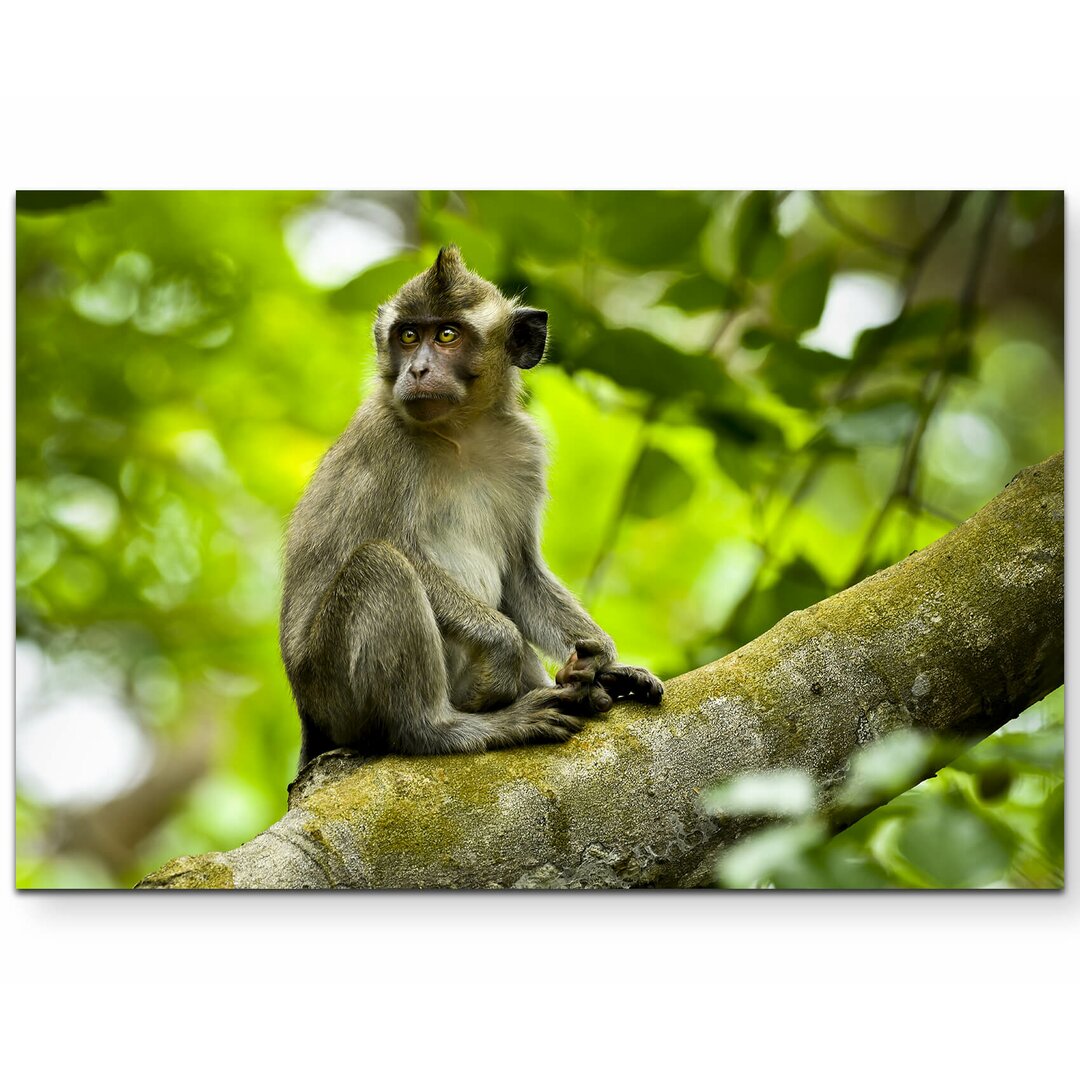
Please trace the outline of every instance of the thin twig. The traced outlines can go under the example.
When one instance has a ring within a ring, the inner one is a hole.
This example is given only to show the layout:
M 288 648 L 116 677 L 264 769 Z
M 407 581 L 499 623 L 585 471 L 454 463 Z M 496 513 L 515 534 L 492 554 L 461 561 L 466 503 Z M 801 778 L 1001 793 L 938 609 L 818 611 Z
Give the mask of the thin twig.
M 940 214 L 912 249 L 906 261 L 904 276 L 904 297 L 901 314 L 906 313 L 912 302 L 923 272 L 929 260 L 929 256 L 939 244 L 958 217 L 970 193 L 963 191 L 952 191 L 949 196 Z
M 717 350 L 724 336 L 734 321 L 738 314 L 738 309 L 734 306 L 723 314 L 719 322 L 716 330 L 708 345 L 706 347 L 706 354 L 711 355 Z
M 822 191 L 812 191 L 811 196 L 823 218 L 837 230 L 859 245 L 871 249 L 888 258 L 907 259 L 911 256 L 912 249 L 889 239 L 875 234 L 841 212 L 831 203 Z
M 957 219 L 970 192 L 952 191 L 938 216 L 911 248 L 904 261 L 904 267 L 901 273 L 902 293 L 901 307 L 892 324 L 897 325 L 910 311 L 922 275 L 931 257 Z M 833 403 L 838 404 L 849 399 L 853 396 L 871 364 L 877 357 L 872 354 L 867 358 L 853 362 L 836 392 Z
M 924 378 L 920 391 L 920 406 L 918 418 L 906 445 L 892 488 L 864 538 L 861 553 L 847 585 L 856 584 L 864 575 L 879 535 L 890 512 L 898 501 L 911 499 L 914 494 L 915 478 L 924 438 L 929 422 L 944 396 L 950 377 L 947 367 L 953 350 L 948 347 L 943 335 L 940 341 L 938 362 Z M 978 296 L 984 273 L 993 226 L 1003 198 L 1002 193 L 993 191 L 989 196 L 974 244 L 959 302 L 960 309 L 959 326 L 961 347 L 968 347 L 975 320 Z
M 777 561 L 776 542 L 796 509 L 812 488 L 828 457 L 828 444 L 819 438 L 825 432 L 821 428 L 811 443 L 818 439 L 818 445 L 781 513 L 761 545 L 764 556 L 742 597 L 727 619 L 724 628 L 737 625 L 751 604 L 765 574 Z M 897 246 L 896 257 L 904 258 L 905 266 L 901 274 L 903 299 L 897 320 L 902 319 L 909 311 L 924 268 L 957 218 L 969 192 L 951 192 L 938 216 L 910 248 Z M 853 364 L 833 397 L 836 404 L 846 400 L 853 394 L 866 371 L 867 364 Z M 823 203 L 819 193 L 813 193 L 820 208 Z

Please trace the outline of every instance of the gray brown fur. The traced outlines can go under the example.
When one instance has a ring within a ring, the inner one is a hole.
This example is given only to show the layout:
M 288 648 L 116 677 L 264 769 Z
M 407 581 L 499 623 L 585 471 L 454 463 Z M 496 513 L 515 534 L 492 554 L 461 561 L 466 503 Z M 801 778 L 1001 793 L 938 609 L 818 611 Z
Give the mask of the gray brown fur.
M 542 562 L 539 539 L 546 488 L 544 439 L 520 403 L 520 373 L 541 360 L 546 338 L 546 315 L 505 298 L 495 286 L 467 270 L 455 248 L 445 248 L 433 265 L 380 308 L 375 328 L 379 384 L 323 459 L 289 523 L 280 644 L 302 725 L 301 767 L 319 752 L 338 746 L 416 754 L 483 750 L 534 741 L 565 739 L 621 696 L 658 702 L 663 687 L 649 672 L 616 664 L 614 644 Z M 532 646 L 553 658 L 571 657 L 553 686 Z M 461 330 L 456 343 L 436 344 L 440 327 L 451 324 Z M 402 329 L 414 326 L 419 341 L 403 344 Z

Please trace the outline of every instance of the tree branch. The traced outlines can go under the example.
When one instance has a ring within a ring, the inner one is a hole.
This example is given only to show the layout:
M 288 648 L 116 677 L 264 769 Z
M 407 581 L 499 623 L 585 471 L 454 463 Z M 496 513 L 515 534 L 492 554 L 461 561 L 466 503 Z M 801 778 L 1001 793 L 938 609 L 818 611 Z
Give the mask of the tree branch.
M 699 793 L 745 771 L 799 767 L 817 782 L 818 811 L 836 827 L 849 822 L 836 800 L 854 750 L 897 729 L 911 728 L 970 741 L 987 735 L 1061 683 L 1063 676 L 1064 526 L 1063 455 L 1023 471 L 979 513 L 932 545 L 836 596 L 785 618 L 764 635 L 723 659 L 669 682 L 662 708 L 621 705 L 566 744 L 473 755 L 361 758 L 339 751 L 317 758 L 291 787 L 288 814 L 268 830 L 235 851 L 176 859 L 140 883 L 146 888 L 422 888 L 695 886 L 709 881 L 717 854 L 757 825 L 747 819 L 708 815 Z

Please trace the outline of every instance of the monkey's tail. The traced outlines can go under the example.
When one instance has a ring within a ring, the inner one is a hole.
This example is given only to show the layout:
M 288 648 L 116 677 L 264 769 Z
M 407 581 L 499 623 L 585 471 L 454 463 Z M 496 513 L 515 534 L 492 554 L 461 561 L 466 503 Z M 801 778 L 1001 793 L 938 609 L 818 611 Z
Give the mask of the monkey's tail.
M 334 748 L 336 744 L 307 716 L 301 714 L 301 747 L 297 770 L 298 774 L 318 755 Z

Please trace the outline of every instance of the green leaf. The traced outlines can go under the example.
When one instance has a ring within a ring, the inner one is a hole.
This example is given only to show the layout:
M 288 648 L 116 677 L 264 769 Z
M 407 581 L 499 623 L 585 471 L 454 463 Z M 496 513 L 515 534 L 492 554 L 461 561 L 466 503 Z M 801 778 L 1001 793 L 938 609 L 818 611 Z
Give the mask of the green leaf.
M 777 335 L 766 327 L 754 326 L 746 329 L 743 333 L 741 339 L 742 348 L 753 351 L 765 348 L 774 343 L 778 340 Z
M 1016 772 L 1058 772 L 1063 769 L 1064 755 L 1063 729 L 1058 727 L 1047 731 L 1013 732 L 1000 732 L 980 743 L 953 762 L 952 767 L 974 774 L 1003 763 Z
M 504 266 L 499 234 L 481 228 L 474 222 L 460 215 L 446 210 L 433 213 L 427 218 L 424 235 L 435 247 L 453 243 L 457 245 L 466 264 L 472 271 L 501 285 L 505 284 L 497 280 Z
M 420 252 L 396 256 L 368 267 L 344 285 L 330 293 L 328 298 L 331 306 L 340 311 L 353 312 L 374 312 L 377 306 L 387 300 L 408 280 L 425 269 L 427 262 Z
M 816 802 L 816 792 L 813 778 L 802 769 L 775 769 L 768 771 L 744 773 L 708 792 L 702 798 L 702 803 L 708 813 L 743 816 L 801 817 L 813 812 Z
M 706 425 L 718 436 L 745 450 L 767 446 L 781 448 L 786 444 L 780 428 L 769 419 L 755 412 L 749 404 L 738 408 L 710 404 L 699 408 L 698 414 Z
M 854 403 L 845 407 L 843 412 L 827 421 L 826 427 L 835 444 L 842 447 L 877 446 L 894 446 L 905 440 L 914 429 L 918 414 L 914 406 L 908 401 L 884 401 L 886 402 Z
M 1040 830 L 1040 834 L 1045 850 L 1053 856 L 1060 857 L 1064 854 L 1064 830 L 1065 826 L 1064 783 L 1057 785 L 1047 798 L 1043 806 L 1043 818 Z
M 943 888 L 970 888 L 988 885 L 1002 877 L 1010 865 L 1012 844 L 1002 832 L 959 800 L 941 800 L 923 805 L 903 826 L 898 843 L 899 853 L 921 872 Z
M 738 289 L 730 283 L 721 281 L 707 274 L 699 274 L 681 278 L 670 285 L 658 302 L 665 305 L 674 306 L 691 313 L 713 310 L 725 311 L 737 306 L 741 301 L 741 295 Z
M 785 274 L 778 285 L 774 300 L 775 313 L 793 332 L 802 333 L 818 325 L 823 312 L 834 266 L 831 255 L 826 254 L 812 256 L 801 261 Z
M 834 591 L 822 578 L 814 566 L 800 556 L 784 567 L 779 580 L 769 588 L 757 593 L 750 601 L 738 625 L 732 628 L 741 642 L 751 640 L 772 627 L 792 611 L 805 609 L 823 599 Z
M 715 435 L 714 457 L 724 473 L 745 490 L 770 478 L 777 462 L 785 452 L 786 444 L 782 431 L 770 420 L 754 412 L 747 402 L 736 408 L 709 404 L 698 410 L 701 420 Z
M 786 242 L 777 229 L 774 201 L 771 192 L 755 191 L 749 193 L 741 204 L 732 232 L 732 241 L 735 263 L 739 274 L 751 280 L 760 280 L 769 276 L 777 270 L 783 261 L 786 251 Z
M 1013 774 L 1007 763 L 1001 762 L 986 767 L 977 774 L 977 788 L 979 799 L 985 803 L 1002 801 L 1008 794 L 1013 781 Z
M 807 852 L 823 843 L 828 838 L 825 824 L 814 819 L 793 824 L 777 825 L 759 830 L 727 851 L 717 863 L 716 871 L 718 882 L 728 888 L 752 888 L 771 875 L 782 871 L 785 866 L 798 860 Z
M 884 325 L 867 329 L 860 335 L 855 347 L 853 357 L 856 362 L 863 364 L 875 362 L 887 351 L 900 357 L 916 353 L 926 353 L 928 345 L 934 346 L 959 325 L 959 309 L 957 304 L 950 300 L 937 300 L 916 307 Z
M 655 447 L 646 447 L 637 467 L 628 506 L 630 512 L 640 517 L 651 518 L 661 517 L 671 513 L 687 502 L 693 493 L 694 479 L 681 464 L 664 451 Z
M 580 259 L 584 241 L 583 221 L 578 207 L 568 193 L 555 191 L 476 191 L 467 193 L 467 201 L 476 211 L 481 227 L 502 236 L 509 250 L 527 254 L 531 257 L 558 260 Z
M 770 387 L 789 404 L 800 408 L 811 409 L 818 405 L 824 385 L 851 368 L 850 362 L 826 351 L 810 349 L 789 341 L 777 341 L 770 348 L 759 372 Z
M 696 194 L 688 192 L 613 191 L 593 193 L 591 206 L 599 221 L 599 237 L 602 250 L 613 259 L 627 265 L 642 268 L 653 268 L 680 264 L 694 254 L 698 239 L 710 215 L 710 207 Z
M 592 336 L 582 349 L 566 353 L 561 361 L 571 371 L 584 367 L 608 376 L 625 387 L 642 390 L 661 398 L 670 398 L 694 392 L 719 392 L 723 385 L 723 376 L 714 359 L 708 356 L 687 354 L 643 331 L 631 328 L 604 329 Z
M 939 757 L 932 737 L 913 729 L 900 729 L 857 751 L 850 760 L 847 780 L 838 796 L 838 805 L 855 808 L 882 803 L 893 798 L 917 784 L 932 770 Z
M 1051 206 L 1058 206 L 1062 204 L 1064 193 L 1060 191 L 1047 191 L 1029 190 L 1031 191 L 1012 191 L 1010 198 L 1012 209 L 1017 216 L 1027 221 L 1035 221 L 1044 215 Z
M 801 856 L 774 869 L 769 880 L 776 888 L 789 889 L 877 889 L 889 887 L 891 883 L 888 876 L 874 860 L 871 854 L 844 840 L 851 834 L 845 833 L 840 837 L 804 852 Z
M 35 191 L 17 191 L 15 201 L 16 211 L 24 213 L 47 214 L 56 213 L 84 206 L 105 200 L 106 196 L 103 191 L 66 191 L 39 190 Z

